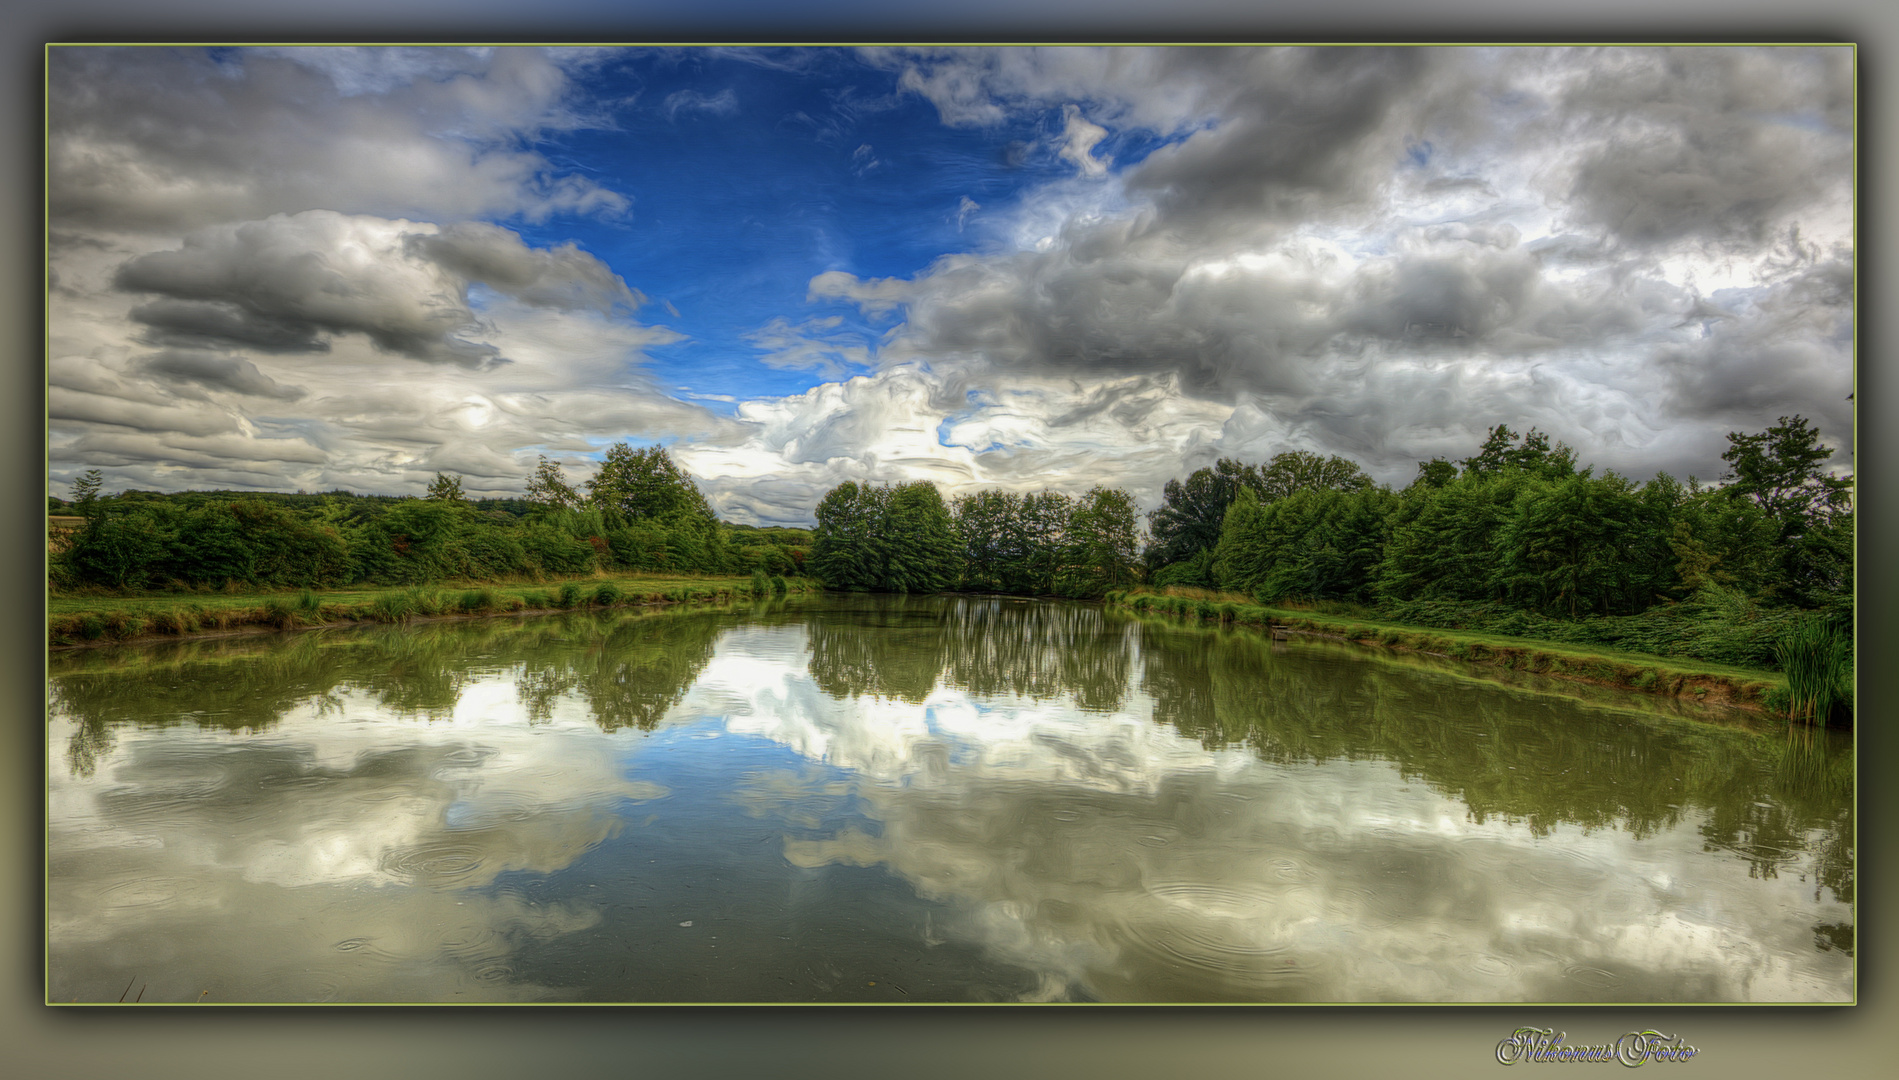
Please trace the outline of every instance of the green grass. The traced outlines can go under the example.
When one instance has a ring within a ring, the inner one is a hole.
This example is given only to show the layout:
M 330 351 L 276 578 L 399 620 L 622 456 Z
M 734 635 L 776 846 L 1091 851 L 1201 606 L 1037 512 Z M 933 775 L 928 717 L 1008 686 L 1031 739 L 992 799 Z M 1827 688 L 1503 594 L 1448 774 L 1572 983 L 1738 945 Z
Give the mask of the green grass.
M 1721 663 L 1561 643 L 1489 633 L 1416 626 L 1354 614 L 1347 616 L 1290 607 L 1237 603 L 1237 595 L 1174 587 L 1162 593 L 1139 591 L 1110 593 L 1107 601 L 1139 614 L 1262 628 L 1275 627 L 1298 632 L 1324 635 L 1369 645 L 1420 652 L 1558 678 L 1610 685 L 1640 692 L 1700 698 L 1713 694 L 1733 705 L 1773 710 L 1786 693 L 1788 678 L 1780 673 Z
M 743 576 L 696 576 L 633 572 L 595 575 L 554 584 L 543 582 L 466 582 L 443 585 L 382 587 L 366 586 L 323 590 L 195 591 L 185 590 L 123 594 L 94 589 L 48 593 L 48 643 L 59 645 L 118 640 L 149 634 L 172 636 L 247 628 L 290 628 L 340 622 L 365 621 L 400 623 L 411 619 L 449 615 L 483 615 L 577 607 L 730 599 L 750 592 L 751 579 Z M 819 586 L 801 578 L 787 582 L 789 592 L 815 592 Z
M 1827 721 L 1836 711 L 1850 707 L 1852 656 L 1851 641 L 1820 619 L 1810 618 L 1801 622 L 1777 644 L 1776 654 L 1787 677 L 1787 710 L 1790 716 L 1810 723 Z

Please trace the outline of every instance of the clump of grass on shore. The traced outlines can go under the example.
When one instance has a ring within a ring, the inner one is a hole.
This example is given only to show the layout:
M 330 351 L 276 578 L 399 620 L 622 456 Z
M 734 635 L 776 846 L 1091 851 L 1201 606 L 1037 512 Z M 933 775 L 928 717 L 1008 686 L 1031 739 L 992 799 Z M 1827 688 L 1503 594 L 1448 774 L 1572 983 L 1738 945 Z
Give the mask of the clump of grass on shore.
M 1824 723 L 1837 712 L 1850 707 L 1851 643 L 1823 618 L 1809 617 L 1798 624 L 1775 645 L 1775 655 L 1788 679 L 1787 710 L 1790 717 L 1812 723 Z

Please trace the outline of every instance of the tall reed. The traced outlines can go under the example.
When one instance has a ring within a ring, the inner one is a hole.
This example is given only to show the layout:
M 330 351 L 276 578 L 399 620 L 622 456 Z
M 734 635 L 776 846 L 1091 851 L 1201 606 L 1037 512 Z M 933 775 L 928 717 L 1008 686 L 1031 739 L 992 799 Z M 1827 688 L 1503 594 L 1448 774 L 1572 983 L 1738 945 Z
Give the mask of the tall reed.
M 1790 717 L 1823 724 L 1836 709 L 1847 704 L 1851 669 L 1851 642 L 1823 618 L 1809 617 L 1800 622 L 1776 643 L 1775 655 L 1788 680 Z

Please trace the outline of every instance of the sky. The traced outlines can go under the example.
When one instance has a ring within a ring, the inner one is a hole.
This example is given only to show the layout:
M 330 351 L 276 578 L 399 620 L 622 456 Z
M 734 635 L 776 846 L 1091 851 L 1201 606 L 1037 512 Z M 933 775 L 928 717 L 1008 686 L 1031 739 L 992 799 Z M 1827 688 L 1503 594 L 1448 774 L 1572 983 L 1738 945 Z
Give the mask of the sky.
M 49 491 L 96 467 L 107 488 L 422 492 L 437 472 L 459 475 L 470 496 L 518 496 L 542 453 L 584 481 L 611 444 L 665 445 L 727 521 L 806 526 L 821 496 L 840 482 L 932 480 L 946 493 L 1121 487 L 1152 510 L 1165 483 L 1225 456 L 1259 463 L 1286 449 L 1343 455 L 1400 487 L 1431 457 L 1469 457 L 1492 425 L 1541 429 L 1602 471 L 1719 480 L 1727 435 L 1806 415 L 1851 470 L 1854 312 L 1853 55 L 1851 48 L 500 48 L 50 49 L 47 86 Z

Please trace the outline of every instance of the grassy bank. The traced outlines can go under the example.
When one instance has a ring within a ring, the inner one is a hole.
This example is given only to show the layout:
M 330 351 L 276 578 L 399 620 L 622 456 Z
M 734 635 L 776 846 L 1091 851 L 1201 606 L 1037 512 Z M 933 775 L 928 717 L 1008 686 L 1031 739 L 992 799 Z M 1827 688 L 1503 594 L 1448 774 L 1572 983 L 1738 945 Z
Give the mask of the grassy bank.
M 1439 656 L 1635 692 L 1685 698 L 1714 705 L 1779 713 L 1788 712 L 1788 679 L 1780 673 L 1689 659 L 1569 645 L 1487 633 L 1412 626 L 1368 617 L 1254 604 L 1242 594 L 1175 587 L 1162 592 L 1138 590 L 1108 593 L 1108 604 L 1139 614 L 1256 628 L 1273 632 L 1320 635 L 1372 646 Z
M 599 607 L 692 602 L 722 602 L 817 591 L 818 585 L 803 578 L 673 575 L 624 571 L 556 581 L 471 582 L 401 587 L 364 587 L 332 590 L 147 592 L 143 593 L 67 592 L 48 594 L 48 643 L 57 647 L 154 637 L 172 637 L 250 629 L 282 629 L 363 622 L 397 623 L 416 618 L 489 615 Z

